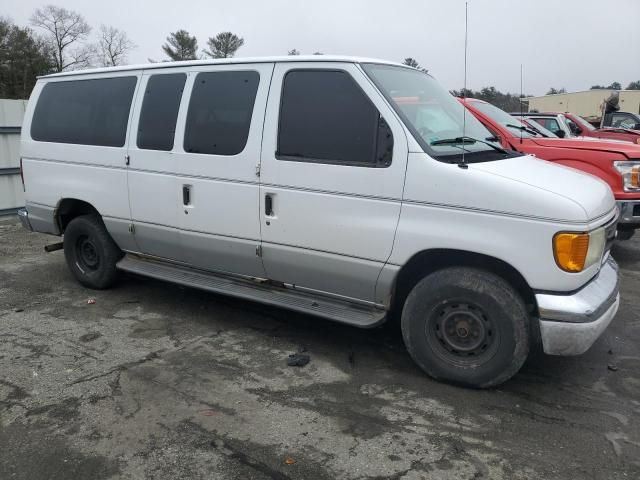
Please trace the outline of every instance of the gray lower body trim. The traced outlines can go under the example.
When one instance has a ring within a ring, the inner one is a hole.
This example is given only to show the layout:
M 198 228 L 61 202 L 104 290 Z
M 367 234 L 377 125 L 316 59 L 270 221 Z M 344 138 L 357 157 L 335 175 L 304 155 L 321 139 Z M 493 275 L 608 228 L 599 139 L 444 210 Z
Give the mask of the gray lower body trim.
M 29 222 L 33 231 L 43 233 L 58 235 L 62 235 L 55 220 L 55 208 L 53 207 L 37 204 L 27 202 L 25 209 L 28 213 Z
M 134 251 L 138 250 L 138 247 L 135 236 L 130 232 L 129 228 L 131 224 L 130 220 L 119 218 L 104 216 L 102 218 L 106 228 L 114 241 L 122 250 L 129 251 Z
M 383 267 L 383 263 L 376 261 L 310 249 L 266 242 L 262 242 L 262 255 L 267 277 L 274 280 L 289 283 L 319 292 L 323 292 L 373 303 L 378 301 L 375 297 L 376 281 Z
M 19 209 L 17 212 L 18 217 L 23 227 L 24 228 L 29 231 L 33 231 L 33 229 L 30 223 L 27 210 L 23 208 L 24 209 Z
M 392 297 L 395 281 L 402 267 L 397 265 L 386 263 L 381 271 L 376 284 L 375 293 L 375 300 L 377 304 L 383 305 L 387 308 L 391 308 Z

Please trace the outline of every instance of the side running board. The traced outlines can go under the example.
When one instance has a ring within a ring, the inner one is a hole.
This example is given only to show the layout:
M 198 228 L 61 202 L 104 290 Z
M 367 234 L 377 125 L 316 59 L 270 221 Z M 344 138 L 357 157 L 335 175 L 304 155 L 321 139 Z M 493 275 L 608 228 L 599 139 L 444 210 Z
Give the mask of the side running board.
M 201 271 L 184 266 L 128 254 L 116 265 L 120 270 L 171 282 L 220 294 L 241 298 L 324 318 L 363 328 L 368 328 L 376 326 L 383 322 L 386 314 L 385 310 L 371 306 L 361 305 L 342 300 L 324 296 L 314 295 L 291 288 L 285 288 L 241 278 Z

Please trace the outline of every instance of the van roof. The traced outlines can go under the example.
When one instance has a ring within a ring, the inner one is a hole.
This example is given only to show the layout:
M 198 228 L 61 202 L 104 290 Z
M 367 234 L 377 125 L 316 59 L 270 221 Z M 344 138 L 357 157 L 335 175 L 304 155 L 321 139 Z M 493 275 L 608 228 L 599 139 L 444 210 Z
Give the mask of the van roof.
M 332 62 L 355 63 L 374 63 L 401 66 L 408 68 L 413 68 L 402 64 L 385 60 L 362 57 L 350 56 L 323 55 L 298 55 L 280 56 L 246 57 L 182 61 L 165 61 L 154 63 L 98 68 L 63 72 L 42 76 L 37 78 L 53 78 L 65 76 L 79 76 L 83 75 L 138 70 L 144 70 L 164 68 L 173 68 L 212 65 L 219 65 L 257 63 L 300 62 Z

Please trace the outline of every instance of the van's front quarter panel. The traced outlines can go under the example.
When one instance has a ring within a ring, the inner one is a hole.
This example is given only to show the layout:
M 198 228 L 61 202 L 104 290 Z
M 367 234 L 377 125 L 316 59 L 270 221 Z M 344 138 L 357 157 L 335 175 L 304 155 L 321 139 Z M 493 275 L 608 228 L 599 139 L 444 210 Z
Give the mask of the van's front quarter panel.
M 474 171 L 473 164 L 466 169 L 436 161 L 424 154 L 411 153 L 409 159 L 403 204 L 393 251 L 388 264 L 403 266 L 418 252 L 435 249 L 453 249 L 485 255 L 501 260 L 517 270 L 533 290 L 565 292 L 578 289 L 596 275 L 600 265 L 595 264 L 578 273 L 568 273 L 560 269 L 555 262 L 552 242 L 555 234 L 564 231 L 589 231 L 612 220 L 615 211 L 601 218 L 581 221 L 576 220 L 585 213 L 568 201 L 551 193 L 523 185 L 506 178 L 484 175 L 484 172 Z M 554 202 L 559 215 L 572 215 L 574 219 L 550 218 L 543 206 Z

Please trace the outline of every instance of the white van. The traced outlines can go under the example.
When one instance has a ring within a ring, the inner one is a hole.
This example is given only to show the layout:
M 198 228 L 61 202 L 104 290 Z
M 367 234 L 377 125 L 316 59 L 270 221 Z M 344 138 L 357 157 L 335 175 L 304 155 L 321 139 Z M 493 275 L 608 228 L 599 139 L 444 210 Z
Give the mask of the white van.
M 40 78 L 29 101 L 22 132 L 22 164 L 27 205 L 19 214 L 26 229 L 64 236 L 64 251 L 70 270 L 84 286 L 107 289 L 122 270 L 281 307 L 361 327 L 376 327 L 393 312 L 399 312 L 406 347 L 418 365 L 432 377 L 468 386 L 485 387 L 499 384 L 518 372 L 532 344 L 541 340 L 545 353 L 570 356 L 586 351 L 612 320 L 619 305 L 617 267 L 609 253 L 618 214 L 610 188 L 595 177 L 501 148 L 490 133 L 427 73 L 387 61 L 329 56 L 300 56 L 165 63 L 61 73 Z

